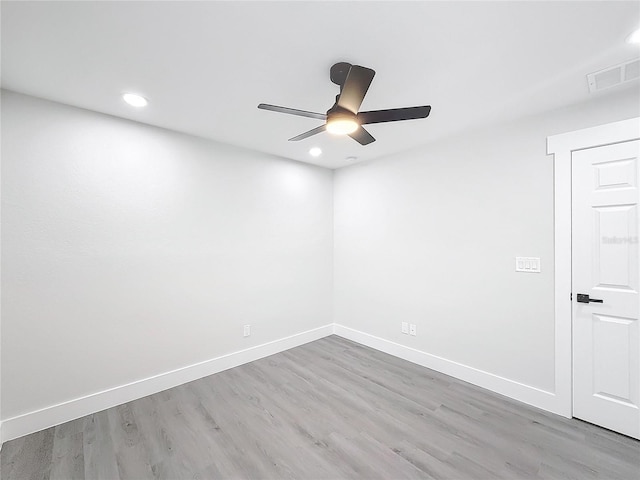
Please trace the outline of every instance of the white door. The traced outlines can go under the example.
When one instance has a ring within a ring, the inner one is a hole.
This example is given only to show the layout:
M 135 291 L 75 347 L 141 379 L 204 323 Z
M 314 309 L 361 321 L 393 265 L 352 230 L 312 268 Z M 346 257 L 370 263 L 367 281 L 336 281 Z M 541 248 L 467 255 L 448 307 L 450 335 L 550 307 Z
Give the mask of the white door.
M 639 210 L 640 141 L 637 140 L 572 152 L 572 269 L 573 325 L 573 416 L 604 427 L 640 439 L 640 397 L 639 272 L 640 268 L 638 236 Z M 584 297 L 578 298 L 578 294 L 589 295 L 589 301 Z

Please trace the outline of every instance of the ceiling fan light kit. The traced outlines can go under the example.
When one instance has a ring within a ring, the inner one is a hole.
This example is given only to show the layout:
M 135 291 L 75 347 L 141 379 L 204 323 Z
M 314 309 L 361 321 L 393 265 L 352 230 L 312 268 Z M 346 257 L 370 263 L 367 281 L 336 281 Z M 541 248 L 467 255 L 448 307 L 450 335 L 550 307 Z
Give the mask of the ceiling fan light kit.
M 336 97 L 336 103 L 325 114 L 260 103 L 257 108 L 283 113 L 317 119 L 326 121 L 323 125 L 289 139 L 289 141 L 299 141 L 324 131 L 337 135 L 348 135 L 362 145 L 366 145 L 375 141 L 374 137 L 362 127 L 362 125 L 425 118 L 430 114 L 431 106 L 422 106 L 372 111 L 358 112 L 375 74 L 374 70 L 364 67 L 343 62 L 332 65 L 330 72 L 330 78 L 332 82 L 340 86 L 340 92 Z
M 326 130 L 331 134 L 340 135 L 350 134 L 356 131 L 360 126 L 353 115 L 336 114 L 328 117 L 326 126 Z

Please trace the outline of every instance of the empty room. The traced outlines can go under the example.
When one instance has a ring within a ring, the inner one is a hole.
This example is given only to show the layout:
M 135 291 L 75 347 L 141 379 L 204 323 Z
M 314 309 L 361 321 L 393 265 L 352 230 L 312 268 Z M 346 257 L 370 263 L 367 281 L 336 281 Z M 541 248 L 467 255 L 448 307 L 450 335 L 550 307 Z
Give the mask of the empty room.
M 640 1 L 68 1 L 1 1 L 1 169 L 0 480 L 287 479 L 639 479 L 640 475 L 640 212 Z

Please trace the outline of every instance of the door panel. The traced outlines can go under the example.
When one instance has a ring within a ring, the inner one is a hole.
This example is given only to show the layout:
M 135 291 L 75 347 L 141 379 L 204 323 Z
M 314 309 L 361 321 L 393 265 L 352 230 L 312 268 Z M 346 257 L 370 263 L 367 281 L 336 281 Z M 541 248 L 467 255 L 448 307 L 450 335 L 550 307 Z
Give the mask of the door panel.
M 595 164 L 596 174 L 596 190 L 633 187 L 637 186 L 636 180 L 637 176 L 637 160 L 633 158 L 602 162 Z
M 602 289 L 637 290 L 637 280 L 634 276 L 632 264 L 637 250 L 632 242 L 634 231 L 637 231 L 637 220 L 638 213 L 636 205 L 617 205 L 613 206 L 602 206 L 593 208 L 594 214 L 595 232 L 591 241 L 594 255 L 593 264 L 593 279 L 595 288 Z
M 573 306 L 573 416 L 640 439 L 640 339 L 638 323 L 640 306 L 639 285 L 640 260 L 638 256 L 639 190 L 639 173 L 640 141 L 633 141 L 573 152 L 572 157 L 572 274 Z M 577 303 L 577 293 L 585 294 L 603 303 Z
M 638 377 L 634 378 L 633 375 L 636 349 L 632 348 L 632 344 L 637 342 L 638 322 L 634 319 L 621 318 L 594 314 L 592 318 L 593 379 L 593 391 L 596 396 L 606 397 L 632 405 L 638 405 L 637 390 L 637 384 Z

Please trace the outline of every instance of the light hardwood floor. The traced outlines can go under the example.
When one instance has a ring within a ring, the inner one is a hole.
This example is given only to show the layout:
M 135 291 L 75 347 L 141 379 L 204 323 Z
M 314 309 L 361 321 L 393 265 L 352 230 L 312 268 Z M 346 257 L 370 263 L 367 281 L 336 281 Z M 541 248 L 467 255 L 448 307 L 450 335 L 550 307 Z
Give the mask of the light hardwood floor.
M 332 336 L 288 351 L 6 443 L 1 452 L 2 479 L 215 479 L 219 478 L 324 479 L 355 478 L 366 479 L 435 478 L 450 479 L 537 478 L 580 479 L 640 479 L 640 442 L 577 420 L 564 419 L 338 337 Z

